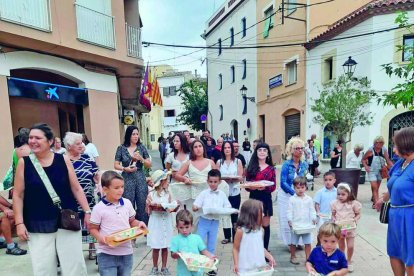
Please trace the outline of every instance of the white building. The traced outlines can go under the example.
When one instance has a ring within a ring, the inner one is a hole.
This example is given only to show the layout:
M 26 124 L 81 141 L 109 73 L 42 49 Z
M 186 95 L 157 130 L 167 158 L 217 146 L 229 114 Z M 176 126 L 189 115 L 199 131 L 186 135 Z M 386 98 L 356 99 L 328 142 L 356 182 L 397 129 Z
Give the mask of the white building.
M 181 72 L 171 71 L 167 71 L 162 75 L 158 77 L 158 81 L 162 97 L 163 105 L 161 114 L 162 122 L 162 133 L 164 133 L 164 137 L 168 137 L 169 132 L 181 132 L 185 130 L 189 130 L 190 134 L 197 135 L 201 135 L 201 132 L 194 131 L 188 126 L 178 121 L 178 116 L 184 111 L 182 106 L 181 99 L 178 94 L 177 90 L 179 89 L 182 84 L 189 80 L 194 78 L 191 71 Z
M 414 34 L 409 32 L 405 29 L 399 29 L 380 32 L 383 30 L 398 27 L 394 22 L 396 18 L 396 11 L 403 10 L 408 10 L 410 24 L 414 23 L 414 11 L 413 1 L 393 0 L 386 4 L 381 3 L 369 4 L 359 9 L 335 23 L 325 32 L 307 44 L 307 57 L 306 72 L 307 76 L 306 87 L 307 94 L 306 117 L 306 137 L 310 137 L 314 132 L 323 144 L 325 158 L 333 146 L 335 138 L 330 135 L 329 130 L 313 122 L 314 115 L 311 109 L 313 99 L 318 98 L 318 88 L 322 86 L 322 83 L 343 74 L 343 65 L 350 55 L 358 63 L 353 77 L 367 77 L 371 82 L 371 88 L 382 94 L 389 91 L 403 80 L 387 76 L 381 65 L 391 63 L 402 66 L 408 62 L 404 61 L 411 56 L 407 53 L 396 52 L 396 45 L 414 45 Z M 366 149 L 371 146 L 375 137 L 379 135 L 383 136 L 385 140 L 385 146 L 392 150 L 392 138 L 395 131 L 403 127 L 414 126 L 414 112 L 401 107 L 385 106 L 374 101 L 370 104 L 369 109 L 374 114 L 374 120 L 372 125 L 368 127 L 359 127 L 354 130 L 352 137 L 352 144 L 347 146 L 349 150 L 357 143 L 362 143 Z M 375 34 L 340 40 L 333 39 L 368 33 L 375 33 Z M 314 41 L 328 40 L 328 42 L 314 43 Z
M 215 45 L 215 48 L 207 49 L 208 100 L 209 104 L 208 125 L 214 139 L 225 133 L 229 133 L 242 142 L 246 136 L 251 141 L 256 138 L 256 132 L 257 110 L 255 101 L 257 82 L 257 64 L 256 49 L 232 49 L 230 48 L 256 44 L 256 27 L 250 27 L 256 23 L 256 0 L 227 0 L 217 10 L 206 23 L 206 29 L 203 35 L 205 37 L 207 46 Z M 243 98 L 240 90 L 243 86 L 247 88 L 247 99 Z

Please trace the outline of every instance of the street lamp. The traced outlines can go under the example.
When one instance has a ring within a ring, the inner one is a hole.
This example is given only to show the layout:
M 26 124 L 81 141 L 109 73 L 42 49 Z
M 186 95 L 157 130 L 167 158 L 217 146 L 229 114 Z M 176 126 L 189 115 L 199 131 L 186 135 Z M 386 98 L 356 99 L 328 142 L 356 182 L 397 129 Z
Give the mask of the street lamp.
M 242 95 L 242 97 L 244 101 L 244 106 L 242 114 L 247 114 L 247 100 L 249 100 L 254 103 L 255 101 L 255 97 L 247 97 L 247 90 L 248 90 L 245 86 L 244 84 L 241 89 L 240 90 L 240 91 Z
M 356 68 L 357 62 L 354 60 L 353 60 L 351 56 L 349 56 L 345 63 L 342 65 L 344 70 L 344 72 L 350 79 L 354 73 Z

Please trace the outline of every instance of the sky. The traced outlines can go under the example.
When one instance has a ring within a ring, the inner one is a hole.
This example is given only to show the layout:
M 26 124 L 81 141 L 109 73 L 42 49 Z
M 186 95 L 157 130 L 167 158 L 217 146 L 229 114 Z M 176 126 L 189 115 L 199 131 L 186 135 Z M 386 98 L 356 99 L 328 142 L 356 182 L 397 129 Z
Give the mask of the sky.
M 206 45 L 204 40 L 200 36 L 204 31 L 207 21 L 225 0 L 139 0 L 140 13 L 143 24 L 142 33 L 142 41 L 186 45 Z M 197 68 L 197 73 L 204 77 L 206 76 L 206 64 L 200 64 L 205 56 L 205 50 L 200 51 L 185 57 L 177 58 L 178 56 L 195 51 L 197 49 L 185 49 L 169 47 L 153 46 L 143 47 L 143 57 L 145 64 L 153 65 L 168 64 L 178 71 L 193 71 Z M 160 62 L 155 62 L 167 59 L 171 60 Z

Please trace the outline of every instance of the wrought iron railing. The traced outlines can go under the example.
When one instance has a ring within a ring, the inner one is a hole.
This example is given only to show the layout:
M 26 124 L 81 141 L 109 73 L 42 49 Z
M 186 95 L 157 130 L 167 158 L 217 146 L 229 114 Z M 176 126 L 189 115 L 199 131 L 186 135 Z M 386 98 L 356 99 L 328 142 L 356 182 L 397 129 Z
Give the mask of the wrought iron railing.
M 127 55 L 131 57 L 140 58 L 142 57 L 141 35 L 141 30 L 137 27 L 129 25 L 126 22 L 126 30 L 127 50 Z

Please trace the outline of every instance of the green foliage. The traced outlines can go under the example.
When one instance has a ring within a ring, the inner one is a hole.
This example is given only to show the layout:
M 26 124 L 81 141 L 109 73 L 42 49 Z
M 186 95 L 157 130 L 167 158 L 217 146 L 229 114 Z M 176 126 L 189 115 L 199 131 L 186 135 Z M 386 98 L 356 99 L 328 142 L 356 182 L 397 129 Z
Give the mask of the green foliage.
M 395 76 L 401 79 L 401 82 L 394 87 L 391 92 L 384 95 L 378 97 L 378 103 L 383 102 L 384 105 L 391 105 L 396 108 L 399 104 L 406 108 L 414 109 L 414 47 L 410 46 L 398 45 L 397 48 L 397 52 L 411 52 L 411 57 L 407 63 L 402 66 L 400 65 L 395 65 L 390 63 L 382 65 L 385 70 L 386 74 L 390 77 Z M 413 33 L 413 28 L 408 22 L 408 16 L 407 12 L 399 12 L 395 21 L 399 26 L 401 28 L 405 28 L 411 33 Z
M 373 120 L 372 113 L 368 109 L 369 103 L 376 94 L 370 87 L 370 82 L 365 78 L 360 79 L 350 78 L 345 75 L 343 75 L 338 78 L 323 85 L 322 89 L 319 89 L 319 98 L 313 99 L 314 103 L 310 109 L 317 114 L 313 119 L 314 122 L 319 124 L 323 127 L 329 125 L 338 138 L 344 141 L 349 140 L 355 127 L 362 126 L 366 126 L 371 124 Z
M 177 90 L 182 101 L 182 105 L 184 110 L 178 117 L 179 121 L 189 126 L 193 129 L 198 131 L 204 129 L 204 125 L 201 121 L 200 118 L 202 114 L 207 114 L 208 108 L 208 101 L 206 92 L 207 90 L 207 86 L 206 82 L 202 82 L 199 80 L 190 80 L 186 82 Z

